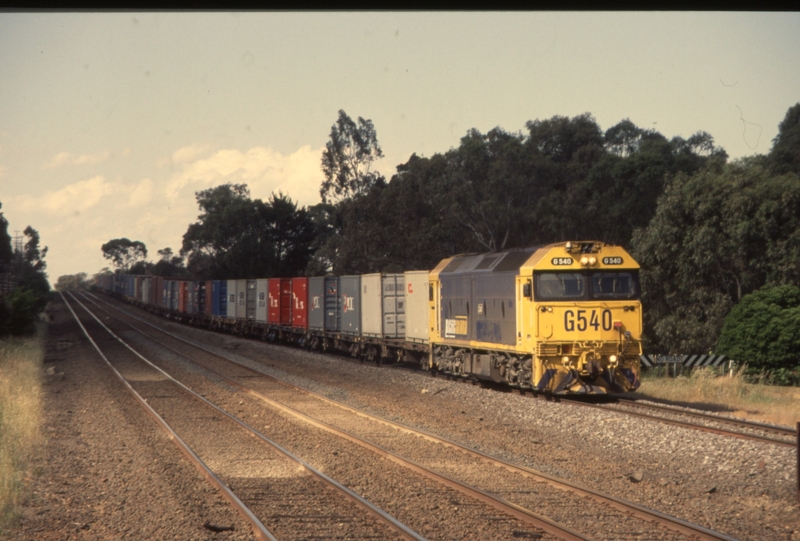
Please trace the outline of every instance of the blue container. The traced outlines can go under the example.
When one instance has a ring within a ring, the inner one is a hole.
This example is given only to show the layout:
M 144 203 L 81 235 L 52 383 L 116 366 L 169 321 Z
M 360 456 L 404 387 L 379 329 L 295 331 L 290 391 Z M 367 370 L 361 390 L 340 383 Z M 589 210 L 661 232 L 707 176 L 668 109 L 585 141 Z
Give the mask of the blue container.
M 212 316 L 227 317 L 227 280 L 214 280 L 212 283 Z

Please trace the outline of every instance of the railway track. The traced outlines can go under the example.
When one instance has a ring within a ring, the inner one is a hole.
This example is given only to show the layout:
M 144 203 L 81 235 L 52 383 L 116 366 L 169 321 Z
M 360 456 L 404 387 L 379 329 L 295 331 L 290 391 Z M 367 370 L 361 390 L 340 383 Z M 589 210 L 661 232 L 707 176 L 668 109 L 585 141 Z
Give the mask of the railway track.
M 794 447 L 798 445 L 798 435 L 795 429 L 765 424 L 751 421 L 720 416 L 698 411 L 687 410 L 653 403 L 645 403 L 638 400 L 618 399 L 611 403 L 607 404 L 590 403 L 580 399 L 562 398 L 560 399 L 571 404 L 607 411 L 617 412 L 641 418 L 726 436 L 781 446 Z
M 127 317 L 158 331 L 174 344 L 148 337 L 180 355 L 190 357 L 173 345 L 177 342 L 195 349 L 203 358 L 202 365 L 224 381 L 253 397 L 315 426 L 339 435 L 365 447 L 381 447 L 393 460 L 403 461 L 407 467 L 436 469 L 434 474 L 511 505 L 523 513 L 543 514 L 557 522 L 598 539 L 732 539 L 726 536 L 676 518 L 522 466 L 517 465 L 436 435 L 372 415 L 264 374 L 255 367 L 245 365 L 201 345 L 172 334 L 114 306 Z
M 92 319 L 84 323 L 66 299 L 65 303 L 86 336 L 115 375 L 201 472 L 251 525 L 256 539 L 275 541 L 279 538 L 264 523 L 280 523 L 278 531 L 297 531 L 302 539 L 312 523 L 315 536 L 335 537 L 347 534 L 346 529 L 354 530 L 351 536 L 414 540 L 426 539 L 405 525 L 283 448 L 230 413 L 219 407 L 167 373 L 137 351 L 110 329 L 82 303 L 72 296 L 74 300 Z M 216 435 L 217 422 L 230 421 L 240 430 L 226 432 L 227 439 L 221 443 Z M 198 429 L 198 423 L 204 424 L 215 421 L 215 431 Z M 187 399 L 201 402 L 207 408 L 186 407 Z M 260 471 L 252 466 L 255 459 L 269 465 Z M 228 452 L 222 461 L 213 451 L 222 448 Z M 241 472 L 243 464 L 248 464 L 246 475 L 236 475 L 236 468 Z M 261 483 L 266 479 L 270 479 L 268 492 Z M 213 469 L 207 464 L 212 461 L 218 464 Z M 226 468 L 223 462 L 236 465 Z

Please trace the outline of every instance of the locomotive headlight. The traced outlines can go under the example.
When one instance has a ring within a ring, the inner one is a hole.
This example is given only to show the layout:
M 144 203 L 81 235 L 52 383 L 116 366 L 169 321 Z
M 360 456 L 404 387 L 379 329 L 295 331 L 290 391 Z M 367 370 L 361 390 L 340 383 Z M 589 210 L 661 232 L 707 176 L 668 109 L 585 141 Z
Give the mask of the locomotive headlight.
M 609 356 L 609 361 L 612 363 L 616 363 L 617 359 L 617 357 L 616 355 L 613 355 Z
M 589 259 L 585 256 L 583 257 L 582 257 L 580 261 L 581 265 L 585 266 L 588 265 Z
M 569 364 L 570 363 L 570 359 L 568 355 L 567 357 L 566 355 L 562 357 L 562 362 L 565 366 Z
M 589 265 L 595 265 L 597 261 L 595 257 L 590 257 L 589 260 Z

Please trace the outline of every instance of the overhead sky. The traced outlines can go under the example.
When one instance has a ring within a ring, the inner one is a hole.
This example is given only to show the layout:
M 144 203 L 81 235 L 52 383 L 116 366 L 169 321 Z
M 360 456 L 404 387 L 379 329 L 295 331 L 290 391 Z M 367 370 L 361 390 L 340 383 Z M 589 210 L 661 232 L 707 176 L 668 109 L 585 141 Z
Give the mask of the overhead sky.
M 732 159 L 768 152 L 787 109 L 800 100 L 800 13 L 493 13 L 287 12 L 187 13 L 149 12 L 145 13 L 0 13 L 0 203 L 12 233 L 33 225 L 49 250 L 46 259 L 51 283 L 63 274 L 94 273 L 108 265 L 99 248 L 110 239 L 124 237 L 145 242 L 152 261 L 165 246 L 179 252 L 183 233 L 199 214 L 194 192 L 228 182 L 248 183 L 253 197 L 265 199 L 279 189 L 303 206 L 319 203 L 321 155 L 339 111 L 372 120 L 385 156 L 376 166 L 388 179 L 413 153 L 428 157 L 457 146 L 468 129 L 524 131 L 526 121 L 591 113 L 604 131 L 627 117 L 640 128 L 654 128 L 668 138 L 707 131 Z

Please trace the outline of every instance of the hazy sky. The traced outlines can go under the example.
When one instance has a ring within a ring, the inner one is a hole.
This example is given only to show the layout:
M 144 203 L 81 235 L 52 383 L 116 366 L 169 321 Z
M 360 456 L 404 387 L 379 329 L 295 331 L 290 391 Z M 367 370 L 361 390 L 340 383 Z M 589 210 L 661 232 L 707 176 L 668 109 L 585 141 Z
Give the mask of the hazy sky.
M 126 237 L 146 243 L 152 261 L 165 246 L 179 252 L 182 236 L 198 214 L 194 192 L 228 182 L 248 183 L 252 196 L 264 199 L 279 189 L 303 206 L 319 203 L 321 154 L 339 110 L 372 120 L 385 156 L 377 166 L 388 178 L 414 153 L 425 157 L 455 148 L 468 129 L 524 131 L 526 121 L 591 113 L 604 131 L 627 117 L 641 128 L 654 128 L 668 138 L 706 131 L 734 158 L 768 152 L 787 109 L 800 100 L 800 13 L 250 13 L 0 13 L 0 201 L 11 232 L 33 225 L 49 249 L 46 260 L 51 283 L 63 274 L 94 273 L 108 265 L 99 247 L 111 238 Z

